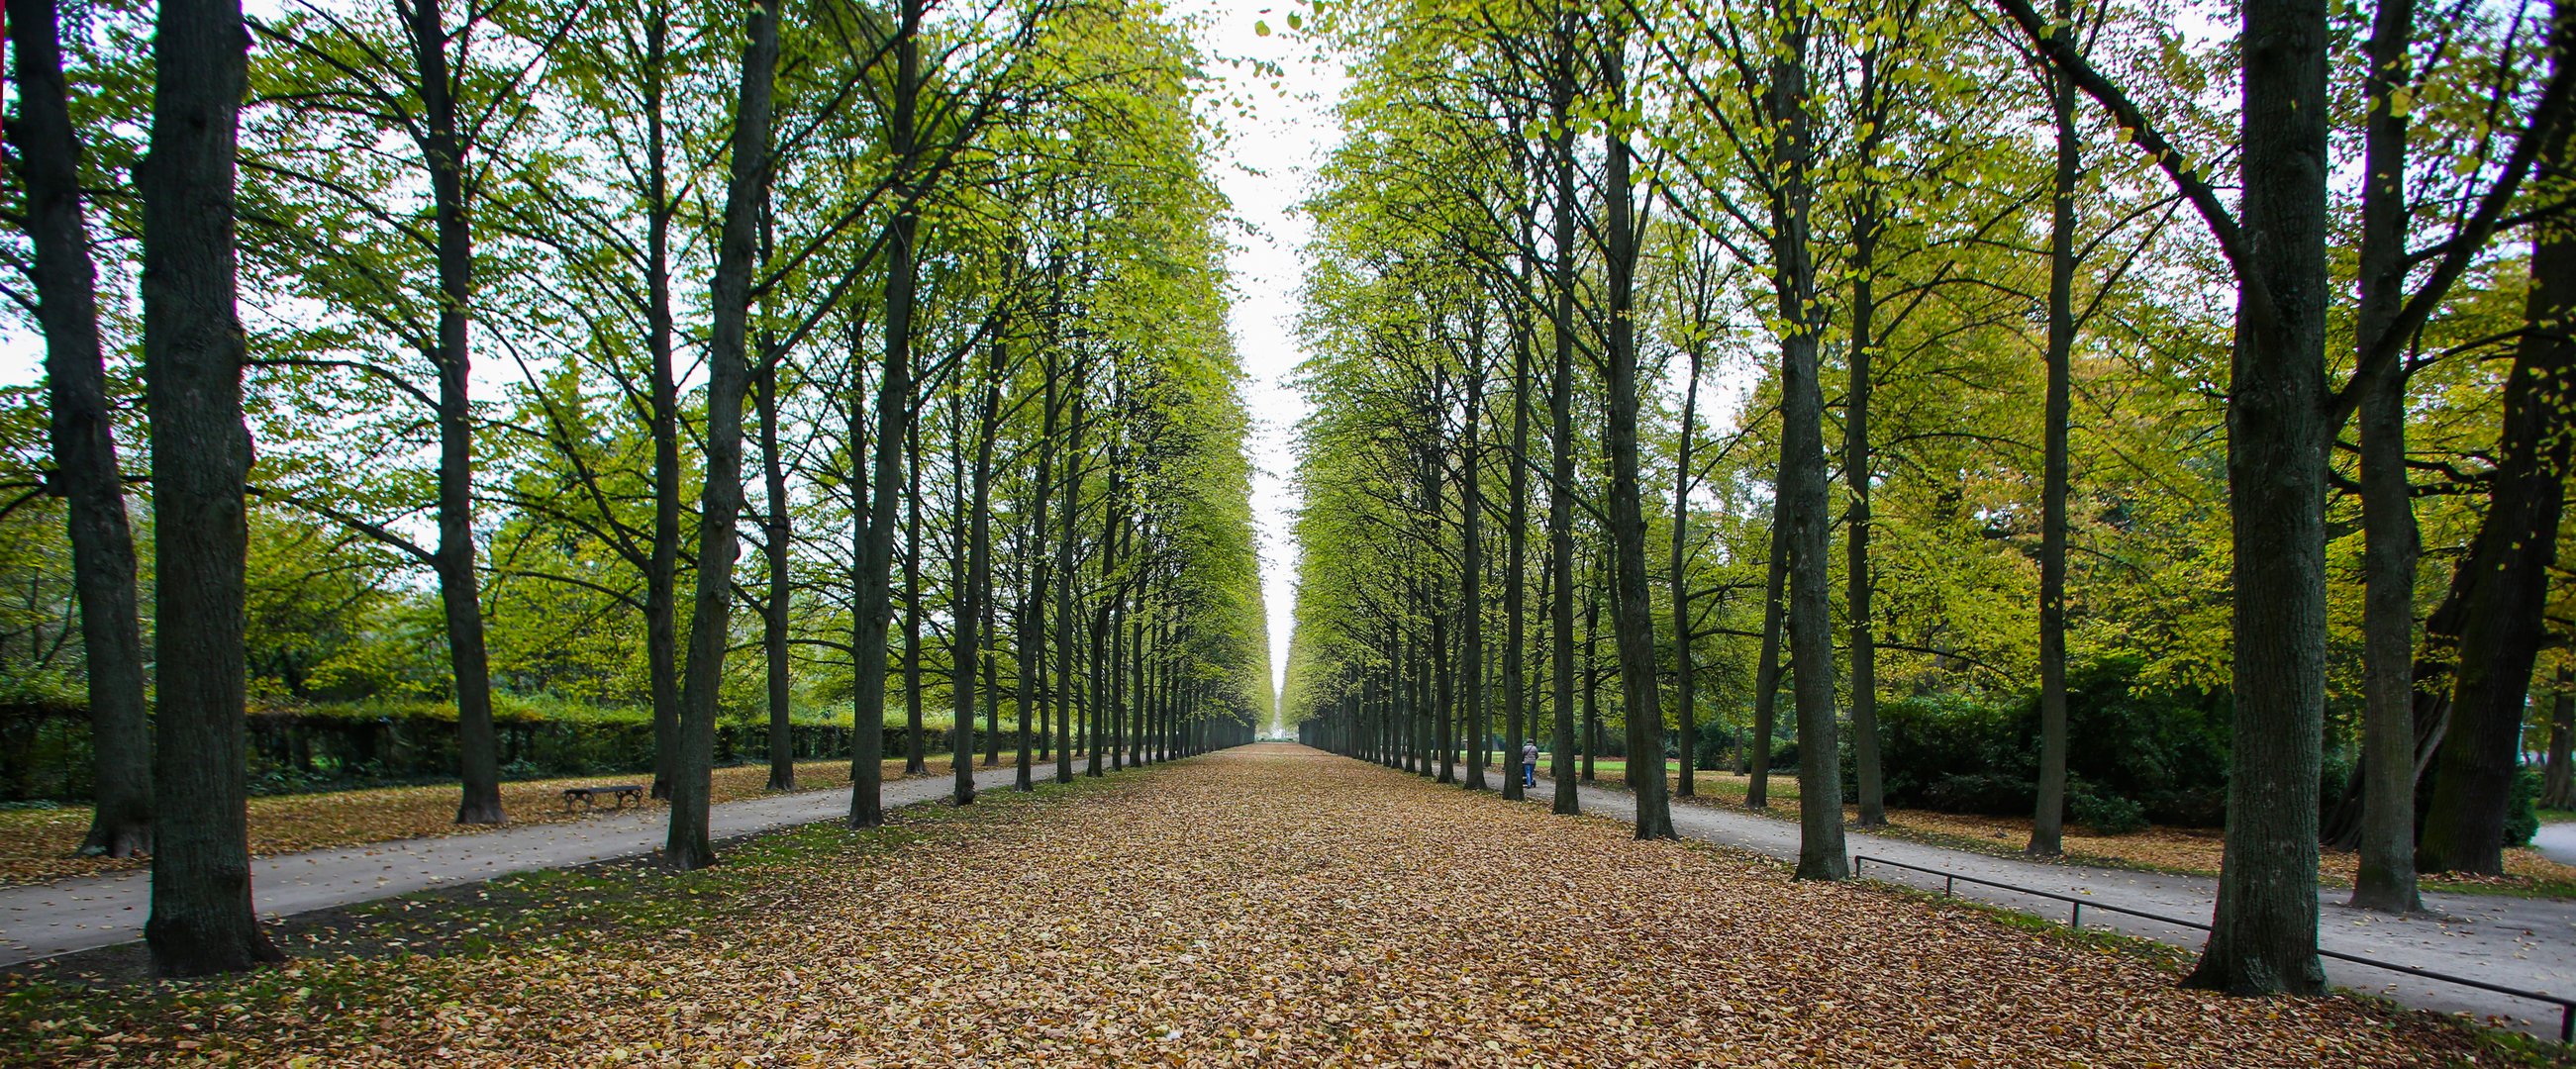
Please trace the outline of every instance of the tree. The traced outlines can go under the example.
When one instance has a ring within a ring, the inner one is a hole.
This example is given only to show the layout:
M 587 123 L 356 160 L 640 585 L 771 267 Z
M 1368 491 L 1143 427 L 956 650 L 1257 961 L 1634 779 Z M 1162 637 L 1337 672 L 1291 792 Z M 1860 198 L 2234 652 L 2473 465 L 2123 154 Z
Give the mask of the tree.
M 158 703 L 154 761 L 157 820 L 147 941 L 156 974 L 175 977 L 237 971 L 280 958 L 252 910 L 244 774 L 242 605 L 246 533 L 243 489 L 252 456 L 240 398 L 244 347 L 235 308 L 237 282 L 233 208 L 238 113 L 245 88 L 249 38 L 234 0 L 170 0 L 160 6 L 153 49 L 155 84 L 149 163 L 139 177 L 144 199 L 144 345 L 156 513 L 155 533 Z
M 79 142 L 71 114 L 54 0 L 18 0 L 6 12 L 19 89 L 19 116 L 9 128 L 17 145 L 26 197 L 25 223 L 34 249 L 31 270 L 38 318 L 43 329 L 54 470 L 50 490 L 66 500 L 86 666 L 93 765 L 93 815 L 82 853 L 126 858 L 152 849 L 152 749 L 144 686 L 133 543 L 124 503 L 124 480 L 117 454 L 98 319 L 96 277 L 81 190 Z

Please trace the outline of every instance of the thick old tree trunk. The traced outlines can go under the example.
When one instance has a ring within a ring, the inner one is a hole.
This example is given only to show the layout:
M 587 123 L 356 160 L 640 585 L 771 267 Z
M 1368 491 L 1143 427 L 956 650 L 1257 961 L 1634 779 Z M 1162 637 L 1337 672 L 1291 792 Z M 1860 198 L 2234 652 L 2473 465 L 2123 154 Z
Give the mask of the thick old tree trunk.
M 254 917 L 247 843 L 244 709 L 245 485 L 252 448 L 242 409 L 243 332 L 238 320 L 234 197 L 239 104 L 245 92 L 248 35 L 236 0 L 162 0 L 153 43 L 155 86 L 149 155 L 136 174 L 142 194 L 144 356 L 154 481 L 158 695 L 154 765 L 158 816 L 145 938 L 156 974 L 173 977 L 229 972 L 282 958 Z
M 19 115 L 7 128 L 18 149 L 25 192 L 25 226 L 33 248 L 32 278 L 46 347 L 45 362 L 54 463 L 49 490 L 65 499 L 85 661 L 93 764 L 93 818 L 80 852 L 122 858 L 150 851 L 152 841 L 151 744 L 139 627 L 135 553 L 126 510 L 97 318 L 96 279 L 79 183 L 79 148 L 62 67 L 55 0 L 13 0 L 7 6 L 9 39 L 18 79 Z
M 2243 176 L 2242 233 L 2247 236 L 2229 402 L 2229 474 L 2233 535 L 2234 712 L 2226 844 L 2211 938 L 2187 984 L 2244 994 L 2321 992 L 2325 980 L 2317 955 L 2318 786 L 2322 739 L 2325 620 L 2323 497 L 2326 437 L 2323 374 L 2326 299 L 2327 21 L 2323 0 L 2252 0 L 2244 5 Z
M 2529 680 L 2546 632 L 2545 610 L 2576 423 L 2569 383 L 2576 378 L 2576 347 L 2565 326 L 2576 313 L 2576 232 L 2562 222 L 2544 224 L 2534 242 L 2526 330 L 2507 382 L 2488 510 L 2460 574 L 2467 586 L 2456 621 L 2458 638 L 2451 726 L 2441 742 L 2416 862 L 2423 871 L 2500 875 L 2512 778 L 2517 774 Z M 2564 164 L 2567 139 L 2563 130 L 2545 156 L 2554 172 Z

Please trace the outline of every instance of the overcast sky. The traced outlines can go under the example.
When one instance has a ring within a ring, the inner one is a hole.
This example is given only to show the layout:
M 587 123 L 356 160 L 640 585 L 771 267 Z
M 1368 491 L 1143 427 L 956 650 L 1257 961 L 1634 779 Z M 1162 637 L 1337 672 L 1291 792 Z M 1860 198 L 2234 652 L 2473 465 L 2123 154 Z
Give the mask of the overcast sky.
M 1289 527 L 1293 511 L 1291 433 L 1306 406 L 1289 381 L 1302 355 L 1295 332 L 1296 294 L 1309 227 L 1293 207 L 1307 193 L 1314 168 L 1339 137 L 1329 109 L 1342 84 L 1338 65 L 1312 62 L 1312 47 L 1276 32 L 1266 37 L 1256 33 L 1256 21 L 1282 30 L 1289 1 L 1274 5 L 1258 0 L 1183 0 L 1178 9 L 1206 21 L 1201 44 L 1211 58 L 1213 116 L 1222 120 L 1230 136 L 1220 157 L 1209 164 L 1241 221 L 1229 265 L 1237 298 L 1230 312 L 1233 333 L 1249 378 L 1245 397 L 1255 420 L 1253 505 L 1260 533 L 1274 688 L 1284 680 L 1293 614 L 1295 548 Z M 1267 60 L 1286 68 L 1278 89 L 1248 61 Z M 1220 103 L 1229 97 L 1249 102 L 1249 114 Z

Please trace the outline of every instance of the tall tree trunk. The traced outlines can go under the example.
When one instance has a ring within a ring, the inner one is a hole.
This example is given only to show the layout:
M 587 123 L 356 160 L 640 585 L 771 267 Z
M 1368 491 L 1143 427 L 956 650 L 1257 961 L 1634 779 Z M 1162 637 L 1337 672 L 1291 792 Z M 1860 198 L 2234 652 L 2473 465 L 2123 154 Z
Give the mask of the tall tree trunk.
M 2234 712 L 2226 842 L 2211 938 L 2187 984 L 2239 993 L 2319 993 L 2325 981 L 2316 952 L 2318 791 L 2324 696 L 2324 310 L 2330 287 L 2325 258 L 2327 135 L 2327 5 L 2321 0 L 2251 0 L 2243 6 L 2242 232 L 2252 241 L 2240 292 L 2229 406 L 2229 480 L 2233 533 Z
M 653 798 L 668 800 L 677 769 L 680 683 L 676 611 L 683 469 L 680 460 L 679 397 L 673 343 L 670 231 L 674 202 L 668 191 L 667 123 L 664 112 L 667 75 L 668 4 L 657 0 L 646 28 L 646 97 L 650 211 L 647 221 L 647 329 L 651 358 L 651 435 L 654 451 L 652 543 L 647 577 L 647 648 L 655 746 Z
M 1869 428 L 1875 336 L 1875 255 L 1883 222 L 1876 183 L 1864 181 L 1856 198 L 1850 238 L 1850 336 L 1843 446 L 1845 482 L 1849 496 L 1846 548 L 1846 605 L 1849 621 L 1850 719 L 1858 826 L 1877 827 L 1886 825 L 1876 707 L 1873 608 L 1874 578 L 1870 566 L 1872 461 Z M 1879 117 L 1860 137 L 1859 158 L 1864 168 L 1876 167 L 1876 149 L 1887 128 L 1880 99 L 1879 51 L 1874 47 L 1861 52 L 1858 95 Z
M 157 816 L 146 940 L 155 973 L 169 978 L 227 972 L 282 959 L 253 913 L 247 840 L 244 708 L 245 485 L 252 447 L 242 411 L 243 334 L 236 312 L 235 168 L 239 106 L 245 90 L 248 37 L 237 0 L 162 0 L 153 41 L 155 84 L 149 154 L 136 175 L 143 197 L 143 300 L 145 373 L 154 485 L 158 696 L 154 765 Z
M 918 214 L 916 112 L 920 90 L 919 34 L 925 0 L 901 0 L 892 51 L 897 62 L 887 134 L 894 169 L 892 192 L 896 208 L 888 227 L 883 366 L 879 381 L 873 485 L 881 491 L 871 495 L 866 550 L 859 565 L 853 600 L 857 634 L 854 643 L 855 730 L 860 737 L 882 738 L 886 637 L 891 614 L 890 577 L 896 501 L 889 489 L 899 482 L 905 442 L 917 441 L 911 429 L 913 394 L 911 347 L 916 284 Z M 868 829 L 884 823 L 881 793 L 875 773 L 855 766 L 849 826 Z M 907 564 L 907 586 L 913 586 L 915 564 Z M 919 499 L 917 477 L 911 498 Z M 920 739 L 917 720 L 911 738 Z M 870 751 L 882 743 L 863 743 Z M 917 561 L 918 539 L 911 555 Z
M 2043 503 L 2039 603 L 2039 639 L 2041 750 L 2032 836 L 2026 849 L 2030 855 L 2061 855 L 2068 753 L 2064 599 L 2068 524 L 2069 463 L 2068 438 L 2071 409 L 2071 352 L 2075 336 L 2072 290 L 2076 264 L 2074 199 L 2080 171 L 2073 79 L 2060 75 L 2050 78 L 2052 114 L 2056 140 L 2052 195 L 2046 366 L 2047 382 L 2043 413 Z M 2072 20 L 2072 0 L 2058 0 L 2058 17 Z
M 960 598 L 953 625 L 956 635 L 952 669 L 953 715 L 953 802 L 963 807 L 975 802 L 974 763 L 976 675 L 981 658 L 979 630 L 986 615 L 990 571 L 989 494 L 992 456 L 998 429 L 1001 399 L 1002 342 L 994 342 L 985 376 L 975 441 L 969 497 L 960 505 L 967 518 L 966 562 L 960 585 Z
M 874 515 L 871 494 L 888 494 L 892 488 L 880 484 L 872 487 L 865 471 L 857 470 L 868 444 L 869 408 L 854 373 L 845 416 L 847 424 L 845 439 L 852 471 L 850 481 L 852 515 L 850 580 L 853 591 L 861 588 L 872 533 L 866 518 Z M 864 692 L 854 689 L 852 697 L 853 724 L 851 754 L 852 764 L 853 826 L 860 826 L 856 807 L 881 797 L 884 741 L 881 698 L 875 722 L 869 720 Z M 854 613 L 851 626 L 852 671 L 855 679 L 863 675 L 868 654 L 864 641 L 867 624 L 865 613 Z M 851 360 L 858 361 L 861 350 L 861 330 L 853 322 Z M 881 688 L 884 652 L 881 645 L 875 651 Z M 918 664 L 914 650 L 907 649 L 907 667 Z
M 1512 376 L 1513 444 L 1509 455 L 1504 587 L 1505 635 L 1502 698 L 1505 709 L 1504 798 L 1517 802 L 1527 796 L 1520 770 L 1523 748 L 1532 735 L 1528 718 L 1526 612 L 1527 477 L 1529 437 L 1530 343 L 1527 329 L 1516 329 Z
M 93 767 L 93 818 L 80 852 L 86 856 L 127 857 L 150 851 L 152 843 L 152 753 L 139 632 L 135 553 L 126 511 L 97 319 L 96 280 L 79 183 L 79 149 L 61 60 L 56 0 L 12 0 L 7 7 L 8 32 L 18 80 L 19 116 L 7 129 L 16 142 L 25 192 L 26 231 L 33 247 L 32 277 L 44 339 L 52 451 L 56 468 L 48 489 L 65 499 L 86 671 Z
M 2576 312 L 2576 231 L 2557 221 L 2543 224 L 2533 246 L 2526 330 L 2504 390 L 2502 421 L 2487 513 L 2460 572 L 2469 585 L 2458 620 L 2458 663 L 2454 676 L 2453 719 L 2436 758 L 2431 804 L 2426 813 L 2416 862 L 2421 870 L 2500 875 L 2511 785 L 2518 768 L 2526 695 L 2537 653 L 2545 638 L 2545 611 L 2576 422 L 2568 384 L 2576 375 L 2576 343 L 2566 336 L 2565 325 Z M 2564 173 L 2567 137 L 2563 129 L 2553 139 L 2546 156 L 2552 172 Z
M 423 122 L 420 147 L 428 168 L 433 204 L 440 305 L 434 358 L 438 371 L 439 460 L 437 477 L 438 573 L 458 715 L 457 733 L 462 789 L 456 824 L 497 824 L 506 821 L 499 796 L 497 748 L 473 533 L 469 315 L 473 299 L 473 255 L 464 176 L 468 145 L 460 133 L 447 50 L 451 39 L 439 0 L 411 0 L 407 27 L 417 70 Z
M 1621 673 L 1628 756 L 1626 779 L 1636 801 L 1635 833 L 1639 839 L 1674 838 L 1670 814 L 1658 676 L 1639 469 L 1637 364 L 1632 307 L 1637 250 L 1630 185 L 1630 152 L 1626 132 L 1614 121 L 1607 134 L 1605 258 L 1608 278 L 1608 414 L 1605 439 L 1611 470 L 1608 516 L 1613 545 L 1614 631 Z M 1609 32 L 1601 52 L 1602 75 L 1614 113 L 1625 104 L 1625 60 L 1623 34 Z
M 766 508 L 763 518 L 768 594 L 763 615 L 763 640 L 768 712 L 769 791 L 793 791 L 796 787 L 788 648 L 790 609 L 790 529 L 785 473 L 779 438 L 778 354 L 764 340 L 759 370 L 758 399 Z
M 919 428 L 917 420 L 907 422 L 903 464 L 909 493 L 905 504 L 904 595 L 904 634 L 903 677 L 906 724 L 906 776 L 927 774 L 922 681 L 922 606 L 921 555 L 922 551 Z
M 2359 866 L 2351 904 L 2358 908 L 2407 913 L 2421 908 L 2414 863 L 2416 799 L 2414 727 L 2415 585 L 2419 540 L 2406 461 L 2406 375 L 2398 367 L 2363 383 L 2357 409 L 2365 538 L 2364 667 L 2365 708 L 2360 776 L 2362 801 Z M 2369 110 L 2365 123 L 2362 222 L 2358 254 L 2360 301 L 2354 330 L 2357 351 L 2368 354 L 2384 344 L 2405 298 L 2407 118 L 2394 95 L 2409 90 L 2414 0 L 2381 0 L 2366 49 Z
M 1598 698 L 1600 676 L 1597 658 L 1599 624 L 1602 602 L 1596 576 L 1596 584 L 1586 587 L 1586 612 L 1580 666 L 1583 682 L 1583 727 L 1581 780 L 1585 783 L 1596 782 L 1595 762 L 1601 751 L 1603 730 Z
M 1551 471 L 1547 525 L 1553 592 L 1550 610 L 1555 654 L 1552 686 L 1556 725 L 1551 766 L 1554 788 L 1552 812 L 1568 816 L 1581 812 L 1573 759 L 1577 747 L 1573 682 L 1573 540 L 1572 499 L 1575 483 L 1572 422 L 1576 185 L 1572 110 L 1576 84 L 1573 12 L 1560 13 L 1553 46 L 1555 52 L 1550 89 L 1551 129 L 1555 132 L 1552 236 L 1553 352 L 1550 387 Z M 1587 758 L 1584 779 L 1590 779 Z
M 770 177 L 769 139 L 775 68 L 779 49 L 776 0 L 762 0 L 750 14 L 731 152 L 729 179 L 711 298 L 704 484 L 701 498 L 696 579 L 682 692 L 681 725 L 682 754 L 673 793 L 665 862 L 683 872 L 714 863 L 710 833 L 711 763 L 723 663 L 729 644 L 734 565 L 739 540 L 738 521 L 742 505 L 742 414 L 751 370 L 746 357 L 753 276 L 758 268 L 758 230 Z
M 1055 744 L 1058 783 L 1069 783 L 1074 779 L 1072 720 L 1075 706 L 1070 700 L 1078 676 L 1073 663 L 1077 524 L 1079 518 L 1082 462 L 1082 442 L 1086 419 L 1083 367 L 1078 361 L 1070 388 L 1069 438 L 1064 469 L 1064 504 L 1056 557 L 1057 605 L 1055 620 L 1055 670 L 1058 686 Z M 1086 715 L 1096 703 L 1096 685 L 1085 693 L 1080 704 Z
M 1698 343 L 1691 344 L 1686 355 L 1689 379 L 1686 389 L 1676 461 L 1676 472 L 1669 570 L 1669 581 L 1674 623 L 1678 743 L 1681 754 L 1676 793 L 1682 797 L 1695 797 L 1697 735 L 1689 580 L 1687 571 L 1689 495 L 1693 485 L 1692 450 L 1702 355 Z
M 1484 373 L 1478 353 L 1479 366 L 1469 369 L 1466 387 L 1466 413 L 1461 448 L 1460 490 L 1462 511 L 1461 676 L 1464 682 L 1460 712 L 1468 749 L 1466 788 L 1474 790 L 1487 790 L 1485 771 L 1490 739 L 1486 726 L 1482 628 L 1484 620 L 1482 581 L 1485 564 L 1481 524 L 1484 505 L 1478 465 L 1480 449 L 1479 430 L 1483 404 Z
M 1048 511 L 1054 476 L 1054 449 L 1059 415 L 1056 394 L 1057 365 L 1052 347 L 1045 362 L 1043 390 L 1043 425 L 1035 490 L 1036 495 L 1028 545 L 1032 547 L 1029 582 L 1020 619 L 1019 663 L 1019 724 L 1015 790 L 1034 790 L 1030 727 L 1030 707 L 1037 702 L 1044 672 L 1047 599 L 1050 565 L 1042 551 L 1049 530 Z
M 1747 808 L 1762 809 L 1768 806 L 1767 794 L 1781 667 L 1781 636 L 1785 612 L 1784 590 L 1788 561 L 1787 526 L 1775 501 L 1767 571 L 1764 625 L 1757 667 L 1754 696 L 1754 720 L 1748 765 Z
M 1773 126 L 1775 292 L 1781 322 L 1783 431 L 1777 485 L 1788 528 L 1789 574 L 1788 630 L 1795 673 L 1793 696 L 1800 734 L 1801 846 L 1797 874 L 1800 879 L 1837 880 L 1847 877 L 1834 690 L 1827 554 L 1830 539 L 1824 450 L 1813 264 L 1809 248 L 1811 130 L 1808 111 L 1806 11 L 1782 13 L 1783 37 L 1773 63 L 1769 105 Z

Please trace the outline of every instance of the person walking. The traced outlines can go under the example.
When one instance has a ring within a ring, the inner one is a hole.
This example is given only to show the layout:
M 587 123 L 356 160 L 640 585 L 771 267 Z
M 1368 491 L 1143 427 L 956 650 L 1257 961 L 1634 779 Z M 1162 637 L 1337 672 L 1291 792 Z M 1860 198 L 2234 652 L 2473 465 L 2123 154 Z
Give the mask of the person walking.
M 1524 787 L 1535 787 L 1535 770 L 1538 759 L 1539 750 L 1534 741 L 1525 741 L 1521 754 L 1521 765 Z

